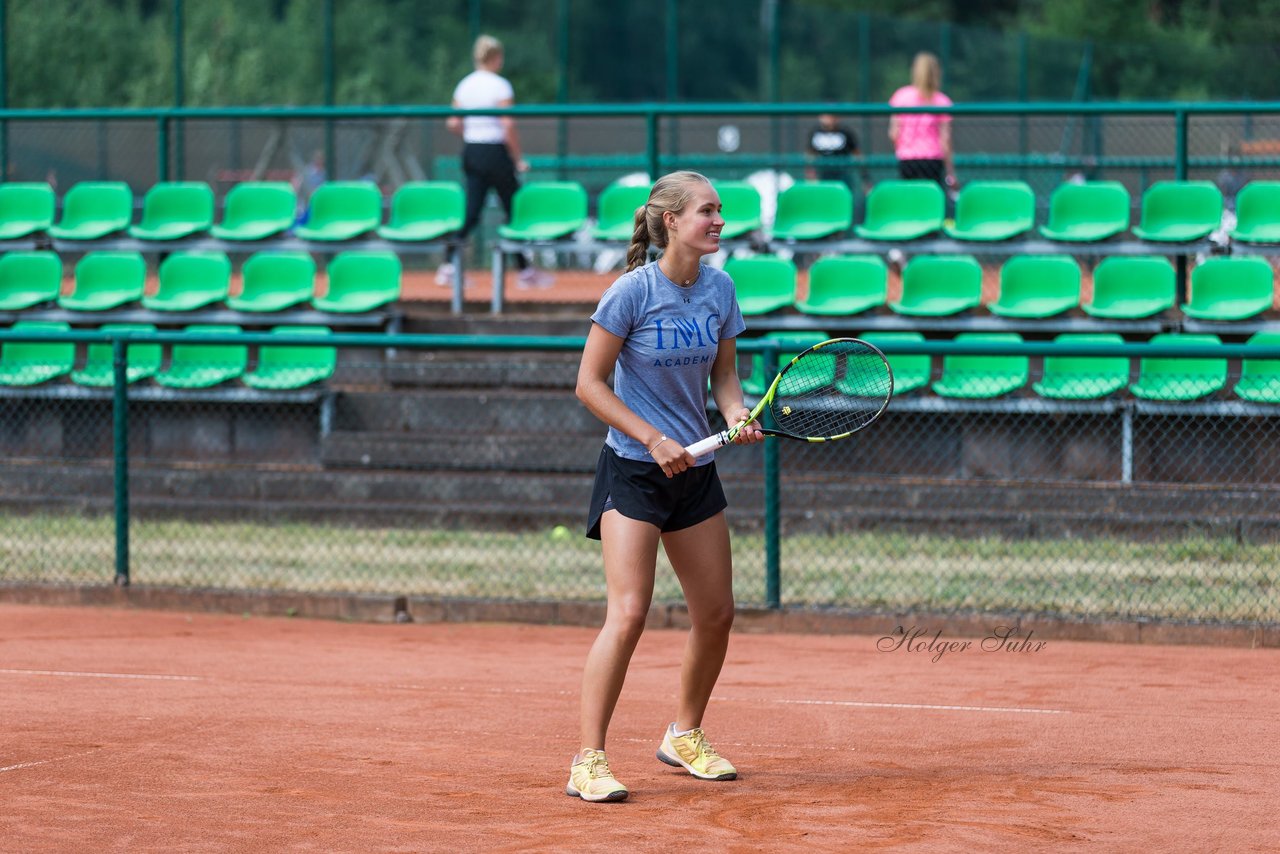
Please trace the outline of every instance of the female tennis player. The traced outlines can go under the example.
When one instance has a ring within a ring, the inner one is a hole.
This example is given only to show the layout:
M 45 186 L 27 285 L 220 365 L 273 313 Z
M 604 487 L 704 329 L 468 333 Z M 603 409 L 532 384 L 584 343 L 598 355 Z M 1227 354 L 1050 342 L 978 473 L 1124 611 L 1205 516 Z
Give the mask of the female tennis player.
M 723 222 L 718 194 L 704 175 L 680 171 L 660 178 L 635 216 L 635 231 L 627 254 L 628 270 L 601 297 L 584 349 L 577 382 L 577 397 L 610 428 L 599 459 L 586 535 L 601 540 L 607 588 L 606 620 L 588 655 L 583 675 L 580 749 L 573 759 L 566 793 L 592 802 L 624 800 L 629 790 L 614 777 L 604 753 L 607 730 L 633 653 L 644 628 L 654 588 L 658 544 L 660 540 L 682 586 L 692 624 L 682 666 L 677 715 L 662 737 L 656 758 L 704 780 L 734 780 L 737 770 L 711 747 L 702 730 L 704 712 L 725 658 L 734 612 L 730 542 L 724 511 L 727 503 L 710 454 L 695 459 L 684 448 L 710 433 L 706 411 L 708 381 L 719 410 L 731 425 L 749 417 L 737 372 L 736 338 L 745 328 L 732 280 L 723 271 L 701 264 L 701 257 L 718 251 Z M 738 433 L 735 442 L 746 445 L 764 438 L 755 421 Z M 658 261 L 646 263 L 650 244 L 664 250 Z

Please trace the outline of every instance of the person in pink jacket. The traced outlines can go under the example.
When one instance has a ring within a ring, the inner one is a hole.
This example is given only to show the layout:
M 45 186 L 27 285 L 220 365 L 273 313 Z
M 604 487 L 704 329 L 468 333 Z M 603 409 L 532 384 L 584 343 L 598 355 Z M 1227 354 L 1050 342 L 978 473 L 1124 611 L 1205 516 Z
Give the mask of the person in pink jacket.
M 889 137 L 894 143 L 900 176 L 905 179 L 928 179 L 937 181 L 945 189 L 954 188 L 956 182 L 954 170 L 951 136 L 951 118 L 949 114 L 915 113 L 892 114 L 889 125 Z M 912 65 L 911 84 L 900 88 L 892 95 L 889 104 L 896 107 L 951 106 L 953 102 L 940 91 L 941 69 L 937 57 L 927 51 L 916 54 Z

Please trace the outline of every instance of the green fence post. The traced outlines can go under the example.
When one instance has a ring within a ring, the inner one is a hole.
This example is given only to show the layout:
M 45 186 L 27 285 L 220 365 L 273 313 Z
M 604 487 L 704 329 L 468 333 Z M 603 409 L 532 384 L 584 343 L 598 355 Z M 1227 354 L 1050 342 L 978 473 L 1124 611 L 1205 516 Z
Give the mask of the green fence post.
M 646 124 L 646 157 L 651 181 L 656 181 L 661 174 L 659 147 L 659 122 L 656 110 L 651 110 L 645 114 Z
M 1188 114 L 1186 110 L 1180 109 L 1175 111 L 1175 178 L 1180 181 L 1188 179 Z M 1188 259 L 1186 255 L 1179 255 L 1176 259 L 1176 269 L 1177 273 L 1175 298 L 1180 305 L 1188 299 Z
M 678 8 L 677 0 L 667 0 L 665 20 L 666 28 L 665 38 L 666 52 L 666 76 L 665 84 L 666 103 L 671 104 L 679 101 L 679 53 Z M 668 145 L 669 152 L 674 156 L 679 155 L 679 118 L 673 118 L 670 123 Z M 651 180 L 657 180 L 655 174 Z
M 7 91 L 8 87 L 7 62 L 7 0 L 0 0 L 0 109 L 8 109 Z M 8 176 L 8 119 L 0 119 L 0 176 Z
M 1177 109 L 1175 113 L 1176 130 L 1175 135 L 1175 178 L 1180 181 L 1188 179 L 1188 137 L 1189 115 L 1185 109 Z
M 566 105 L 569 101 L 569 41 L 571 30 L 571 21 L 569 0 L 559 0 L 558 9 L 558 63 L 557 102 Z M 557 176 L 561 181 L 569 179 L 566 163 L 569 153 L 568 128 L 568 118 L 562 113 L 557 120 Z
M 169 172 L 169 129 L 170 117 L 169 113 L 162 113 L 157 119 L 157 180 L 161 182 L 168 180 Z
M 185 102 L 184 59 L 184 27 L 183 12 L 184 0 L 174 0 L 173 7 L 174 44 L 173 49 L 174 81 L 174 106 L 181 109 Z M 176 177 L 181 180 L 185 172 L 185 161 L 183 125 L 181 119 L 176 119 L 173 127 L 174 143 L 174 155 L 176 162 Z
M 323 11 L 323 40 L 324 44 L 323 55 L 323 94 L 325 106 L 331 108 L 335 105 L 335 57 L 334 10 L 333 0 L 325 0 Z M 334 126 L 332 116 L 326 115 L 324 125 L 324 153 L 326 174 L 331 179 L 339 178 L 336 167 Z
M 1020 31 L 1018 38 L 1018 99 L 1020 103 L 1026 103 L 1029 96 L 1029 37 L 1025 31 Z M 1029 127 L 1027 114 L 1023 111 L 1019 117 L 1019 155 L 1024 161 L 1020 174 L 1023 180 L 1027 180 L 1028 175 L 1025 162 L 1029 149 Z
M 779 442 L 768 438 L 764 443 L 764 476 L 765 584 L 766 607 L 773 609 L 781 609 L 780 565 L 781 559 L 780 536 L 780 477 Z M 761 352 L 764 363 L 764 376 L 775 376 L 779 368 L 780 346 L 773 344 L 764 348 Z M 766 408 L 763 414 L 765 428 L 775 428 L 770 409 Z
M 114 382 L 113 387 L 113 441 L 114 475 L 115 557 L 115 573 L 114 582 L 116 586 L 127 587 L 130 583 L 129 549 L 128 426 L 127 370 L 127 337 L 119 337 L 112 340 Z
M 871 18 L 867 12 L 859 12 L 857 25 L 858 33 L 858 100 L 865 104 L 871 100 L 871 56 L 872 52 L 871 29 Z M 870 114 L 864 113 L 862 117 L 862 136 L 861 141 L 866 157 L 874 152 L 875 139 L 872 133 L 872 118 Z

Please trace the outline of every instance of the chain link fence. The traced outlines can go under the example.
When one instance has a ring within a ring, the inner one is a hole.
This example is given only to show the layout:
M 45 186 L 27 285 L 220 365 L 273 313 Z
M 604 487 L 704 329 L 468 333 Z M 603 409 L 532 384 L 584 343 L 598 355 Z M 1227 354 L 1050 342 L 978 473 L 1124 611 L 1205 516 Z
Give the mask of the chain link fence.
M 573 397 L 579 340 L 565 339 L 512 350 L 519 342 L 479 338 L 441 350 L 425 336 L 390 337 L 377 349 L 340 346 L 337 370 L 326 382 L 290 392 L 261 392 L 234 378 L 215 387 L 175 389 L 144 379 L 129 386 L 127 419 L 119 420 L 112 389 L 84 389 L 67 377 L 29 388 L 4 387 L 0 481 L 4 536 L 0 584 L 109 585 L 117 568 L 117 500 L 127 494 L 128 573 L 132 584 L 220 589 L 367 593 L 517 600 L 602 600 L 605 592 L 598 545 L 583 536 L 587 497 L 604 430 Z M 1243 400 L 1238 384 L 1258 376 L 1229 345 L 1209 355 L 1231 354 L 1208 392 L 1199 360 L 1189 352 L 1181 372 L 1159 372 L 1133 349 L 1122 388 L 1088 373 L 1069 377 L 1081 399 L 1061 400 L 1041 394 L 1046 373 L 1044 352 L 1007 345 L 978 371 L 958 363 L 955 342 L 931 341 L 928 384 L 896 397 L 883 421 L 847 440 L 822 447 L 783 441 L 721 450 L 717 462 L 730 499 L 738 599 L 742 604 L 768 605 L 776 588 L 782 605 L 879 611 L 989 612 L 1245 623 L 1279 622 L 1280 444 L 1274 424 L 1280 405 Z M 1024 359 L 1026 381 L 1006 392 L 993 359 Z M 679 600 L 678 584 L 665 560 L 658 571 L 657 601 Z M 249 336 L 246 373 L 254 372 L 265 340 Z M 744 339 L 741 372 L 745 377 L 758 344 Z M 768 556 L 775 535 L 781 559 L 774 579 Z M 965 398 L 942 393 L 958 382 L 969 389 Z M 912 346 L 888 347 L 898 361 Z M 127 482 L 117 476 L 127 451 Z

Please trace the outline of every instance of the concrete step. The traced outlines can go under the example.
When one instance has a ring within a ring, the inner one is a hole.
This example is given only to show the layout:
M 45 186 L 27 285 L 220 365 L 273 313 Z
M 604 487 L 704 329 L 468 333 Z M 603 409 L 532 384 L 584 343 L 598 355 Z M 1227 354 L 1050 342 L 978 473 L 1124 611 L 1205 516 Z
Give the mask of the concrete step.
M 335 402 L 333 429 L 340 431 L 402 432 L 421 435 L 452 431 L 499 433 L 544 432 L 552 430 L 566 434 L 592 436 L 602 441 L 607 428 L 586 410 L 573 394 L 567 391 L 495 389 L 367 392 L 343 392 Z
M 531 433 L 488 434 L 481 432 L 440 432 L 429 434 L 410 434 L 367 431 L 335 431 L 323 439 L 320 452 L 321 462 L 327 467 L 378 469 L 410 469 L 534 472 L 593 472 L 602 441 L 602 434 L 591 436 L 547 432 Z
M 482 352 L 470 351 L 420 351 L 398 350 L 385 366 L 386 381 L 393 387 L 416 387 L 439 388 L 464 387 L 477 389 L 498 387 L 519 388 L 574 389 L 581 354 L 543 351 Z

